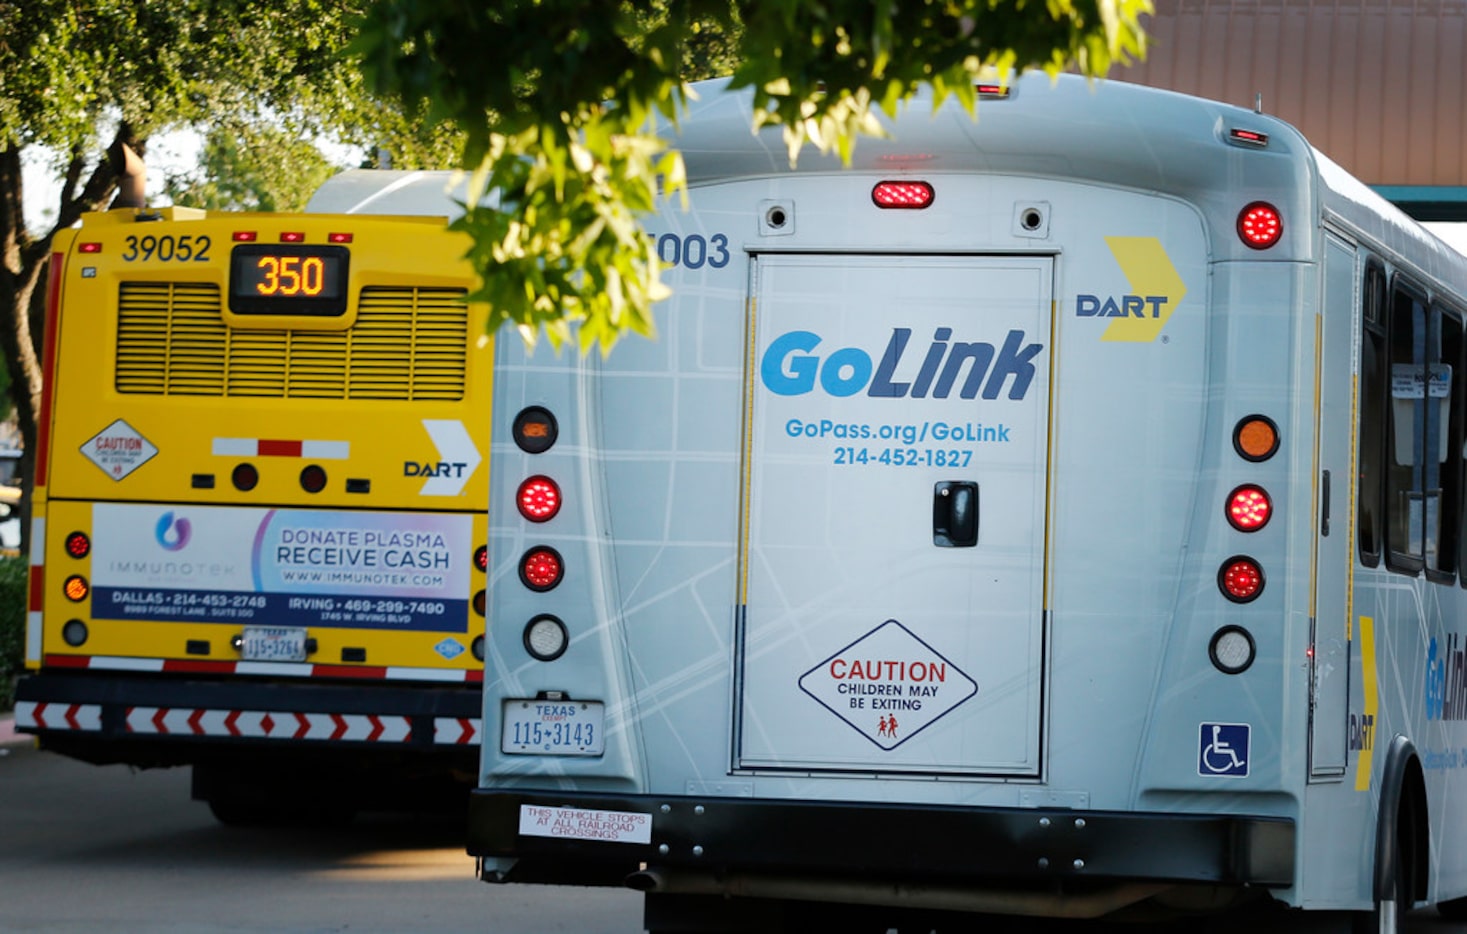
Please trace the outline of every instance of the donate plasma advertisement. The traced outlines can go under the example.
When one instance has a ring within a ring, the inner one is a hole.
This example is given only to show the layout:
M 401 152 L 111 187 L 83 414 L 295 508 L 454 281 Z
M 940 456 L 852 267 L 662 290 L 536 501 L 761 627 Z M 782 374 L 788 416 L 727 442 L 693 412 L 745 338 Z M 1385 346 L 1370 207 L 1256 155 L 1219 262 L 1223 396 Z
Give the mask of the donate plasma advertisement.
M 98 504 L 93 511 L 92 605 L 94 618 L 194 621 L 465 632 L 470 578 L 472 519 L 464 515 L 207 507 L 176 505 Z

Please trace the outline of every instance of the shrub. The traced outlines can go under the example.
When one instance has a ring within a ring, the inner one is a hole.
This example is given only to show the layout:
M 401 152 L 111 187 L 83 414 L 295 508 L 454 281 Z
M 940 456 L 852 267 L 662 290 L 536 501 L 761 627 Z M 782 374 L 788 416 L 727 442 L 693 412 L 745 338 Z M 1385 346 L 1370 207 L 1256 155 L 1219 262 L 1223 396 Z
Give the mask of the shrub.
M 24 669 L 24 652 L 26 617 L 26 587 L 28 575 L 28 560 L 24 557 L 0 557 L 0 711 L 7 711 L 13 708 L 15 678 Z

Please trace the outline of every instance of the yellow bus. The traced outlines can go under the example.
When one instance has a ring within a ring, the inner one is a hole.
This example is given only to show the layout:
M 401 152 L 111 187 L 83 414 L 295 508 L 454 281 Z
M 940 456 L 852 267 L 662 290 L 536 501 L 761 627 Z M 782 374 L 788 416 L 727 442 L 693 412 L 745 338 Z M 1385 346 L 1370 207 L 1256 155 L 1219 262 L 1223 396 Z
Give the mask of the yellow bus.
M 466 300 L 472 279 L 461 240 L 440 218 L 296 214 L 217 214 L 176 208 L 93 213 L 57 239 L 51 260 L 32 530 L 26 674 L 17 687 L 17 726 L 46 748 L 90 762 L 194 767 L 193 793 L 227 823 L 340 813 L 392 803 L 423 782 L 464 787 L 476 771 L 483 657 L 488 434 L 492 345 L 485 332 L 485 309 Z

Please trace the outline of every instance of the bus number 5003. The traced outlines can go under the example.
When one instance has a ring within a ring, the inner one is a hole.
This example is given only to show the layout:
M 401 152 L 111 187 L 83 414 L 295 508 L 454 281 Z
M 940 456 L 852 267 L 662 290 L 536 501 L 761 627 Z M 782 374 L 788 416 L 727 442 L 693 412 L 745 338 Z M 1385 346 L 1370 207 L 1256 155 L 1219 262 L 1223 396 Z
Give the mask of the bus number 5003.
M 316 296 L 322 293 L 325 282 L 325 263 L 320 257 L 282 256 L 260 256 L 256 267 L 262 272 L 263 278 L 256 286 L 257 293 L 263 296 Z
M 698 269 L 706 265 L 713 268 L 723 268 L 730 260 L 727 235 L 717 233 L 707 237 L 697 234 L 682 237 L 668 233 L 657 238 L 656 247 L 658 258 L 668 266 L 675 267 L 680 265 L 690 269 Z

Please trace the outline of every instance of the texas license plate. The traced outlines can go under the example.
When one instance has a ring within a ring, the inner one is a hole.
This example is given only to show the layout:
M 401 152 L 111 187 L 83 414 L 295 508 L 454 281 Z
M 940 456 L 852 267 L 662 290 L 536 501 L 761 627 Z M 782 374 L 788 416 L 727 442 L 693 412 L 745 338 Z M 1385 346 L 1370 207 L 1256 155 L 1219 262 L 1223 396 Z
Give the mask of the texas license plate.
M 244 627 L 241 648 L 241 659 L 248 661 L 266 661 L 301 662 L 306 660 L 306 630 L 301 628 L 279 627 Z
M 501 751 L 505 753 L 576 756 L 598 756 L 604 752 L 604 703 L 591 701 L 505 700 L 502 709 Z

